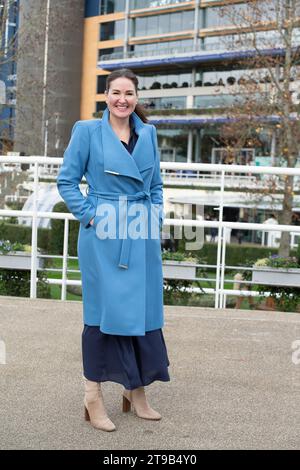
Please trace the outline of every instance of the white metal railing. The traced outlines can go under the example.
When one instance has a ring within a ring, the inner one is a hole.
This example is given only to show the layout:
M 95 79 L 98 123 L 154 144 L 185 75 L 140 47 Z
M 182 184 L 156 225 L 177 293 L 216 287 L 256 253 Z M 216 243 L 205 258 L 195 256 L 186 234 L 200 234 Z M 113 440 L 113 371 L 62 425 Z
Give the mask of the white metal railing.
M 214 172 L 207 172 L 191 170 L 175 170 L 163 169 L 161 173 L 164 183 L 168 185 L 181 186 L 188 184 L 192 186 L 211 187 L 211 186 L 220 187 L 221 181 L 221 174 Z M 248 174 L 242 174 L 229 172 L 230 174 L 225 175 L 224 183 L 226 188 L 240 188 L 256 189 L 258 190 L 271 188 L 278 190 L 283 190 L 284 186 L 284 182 L 276 175 L 252 175 L 251 166 L 250 164 Z M 300 177 L 295 176 L 294 181 L 294 190 L 300 190 Z
M 165 169 L 161 172 L 164 183 L 170 185 L 196 185 L 204 187 L 219 187 L 221 182 L 221 175 L 210 173 L 203 173 L 202 171 L 180 170 L 174 171 Z M 225 187 L 236 188 L 258 188 L 265 187 L 266 184 L 257 180 L 256 176 L 240 175 L 225 175 Z
M 226 229 L 233 229 L 285 232 L 292 232 L 300 235 L 300 226 L 275 224 L 247 223 L 223 221 L 225 178 L 226 173 L 284 175 L 300 176 L 300 168 L 258 167 L 253 167 L 238 165 L 230 165 L 190 163 L 161 162 L 161 170 L 184 170 L 214 172 L 220 174 L 220 187 L 219 220 L 214 221 L 183 219 L 164 219 L 164 225 L 169 226 L 210 227 L 216 227 L 218 231 L 217 247 L 216 284 L 215 289 L 202 289 L 206 292 L 213 292 L 215 296 L 215 308 L 225 308 L 227 294 L 244 295 L 255 295 L 251 292 L 224 289 L 225 277 Z M 31 260 L 30 298 L 36 298 L 37 268 L 37 222 L 37 218 L 61 219 L 65 221 L 64 230 L 63 261 L 62 280 L 53 279 L 49 282 L 62 285 L 62 300 L 66 299 L 66 285 L 80 285 L 81 281 L 67 280 L 68 243 L 69 221 L 75 219 L 72 214 L 66 213 L 41 212 L 37 210 L 38 204 L 39 165 L 59 165 L 63 163 L 63 158 L 35 156 L 28 157 L 22 156 L 0 156 L 1 162 L 13 164 L 25 163 L 34 165 L 34 197 L 33 210 L 29 211 L 0 209 L 0 217 L 17 216 L 32 217 Z

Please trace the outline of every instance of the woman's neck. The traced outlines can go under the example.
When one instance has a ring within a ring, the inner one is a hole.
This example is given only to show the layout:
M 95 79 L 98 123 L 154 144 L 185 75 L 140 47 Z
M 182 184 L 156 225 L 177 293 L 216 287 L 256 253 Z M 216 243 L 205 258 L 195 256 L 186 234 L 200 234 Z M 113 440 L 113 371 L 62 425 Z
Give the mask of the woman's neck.
M 110 123 L 114 130 L 119 131 L 117 132 L 123 133 L 128 131 L 130 127 L 129 119 L 130 117 L 129 116 L 125 118 L 120 118 L 120 119 L 116 117 L 110 113 L 109 120 Z

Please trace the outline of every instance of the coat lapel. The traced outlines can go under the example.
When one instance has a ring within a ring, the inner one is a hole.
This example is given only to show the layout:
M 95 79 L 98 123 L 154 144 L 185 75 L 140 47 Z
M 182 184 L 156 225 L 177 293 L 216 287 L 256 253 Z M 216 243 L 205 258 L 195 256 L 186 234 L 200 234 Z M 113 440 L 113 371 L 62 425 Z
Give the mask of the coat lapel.
M 143 179 L 140 172 L 154 165 L 154 150 L 151 135 L 151 128 L 145 125 L 135 112 L 132 115 L 135 126 L 135 130 L 138 135 L 139 136 L 132 155 L 128 152 L 113 130 L 109 122 L 109 112 L 107 107 L 103 114 L 101 127 L 104 165 L 104 171 L 108 173 L 130 177 L 143 182 Z

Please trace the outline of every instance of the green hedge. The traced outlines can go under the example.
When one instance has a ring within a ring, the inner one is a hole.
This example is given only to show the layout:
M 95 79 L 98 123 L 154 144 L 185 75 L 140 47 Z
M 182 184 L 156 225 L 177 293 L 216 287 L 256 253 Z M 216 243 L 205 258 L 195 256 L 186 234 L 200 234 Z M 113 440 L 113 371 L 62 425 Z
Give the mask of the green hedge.
M 29 226 L 21 225 L 10 223 L 1 220 L 0 225 L 0 239 L 9 240 L 12 242 L 18 242 L 23 244 L 27 244 L 31 245 L 31 227 Z M 38 247 L 46 251 L 48 250 L 49 245 L 50 233 L 49 229 L 42 228 L 38 228 Z
M 252 245 L 247 245 L 231 244 L 226 246 L 226 254 L 225 261 L 227 266 L 237 266 L 242 265 L 242 263 L 254 264 L 257 259 L 267 257 L 272 254 L 276 254 L 279 250 L 272 248 L 264 247 Z M 217 256 L 217 244 L 205 243 L 202 249 L 197 252 L 198 259 L 200 260 L 204 258 L 207 264 L 216 264 Z
M 63 254 L 63 248 L 64 226 L 64 220 L 55 219 L 51 219 L 51 235 L 49 251 L 52 254 Z M 77 241 L 80 223 L 76 220 L 70 220 L 69 223 L 68 251 L 70 256 L 77 256 Z M 61 202 L 54 206 L 53 212 L 68 213 L 68 209 L 65 203 Z
M 30 271 L 26 270 L 22 270 L 0 269 L 0 295 L 12 296 L 17 297 L 30 297 Z M 38 279 L 37 284 L 37 298 L 50 298 L 50 286 L 46 282 L 46 272 L 38 271 L 37 275 Z
M 226 266 L 233 266 L 248 265 L 252 265 L 258 259 L 268 257 L 273 254 L 278 254 L 278 249 L 274 248 L 262 247 L 258 245 L 251 245 L 246 243 L 244 244 L 231 244 L 226 246 L 226 259 L 225 257 Z M 217 243 L 204 243 L 202 249 L 189 252 L 189 254 L 198 258 L 199 263 L 212 264 L 216 264 L 217 258 Z M 184 243 L 181 239 L 179 246 L 179 251 L 184 251 Z M 291 250 L 290 256 L 296 256 L 296 250 Z
M 42 228 L 38 228 L 38 237 L 37 244 L 40 249 L 50 254 L 63 254 L 64 220 L 55 219 L 51 219 L 51 224 L 50 222 L 51 229 Z M 14 242 L 31 245 L 31 226 L 21 225 L 4 221 L 0 221 L 0 239 L 9 240 L 13 243 Z M 69 224 L 69 254 L 72 256 L 77 256 L 77 240 L 79 228 L 79 222 L 73 219 Z M 53 212 L 69 212 L 64 202 L 60 202 L 54 206 Z

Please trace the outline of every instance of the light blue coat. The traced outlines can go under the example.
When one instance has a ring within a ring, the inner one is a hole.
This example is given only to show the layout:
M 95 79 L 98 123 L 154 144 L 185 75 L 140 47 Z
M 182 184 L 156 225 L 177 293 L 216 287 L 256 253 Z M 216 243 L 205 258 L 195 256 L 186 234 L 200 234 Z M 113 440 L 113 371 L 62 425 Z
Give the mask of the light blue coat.
M 153 125 L 143 123 L 136 113 L 132 114 L 138 139 L 132 155 L 126 149 L 113 130 L 109 122 L 109 111 L 106 109 L 101 120 L 97 119 L 75 122 L 69 144 L 64 154 L 64 160 L 57 179 L 58 190 L 70 211 L 80 222 L 80 226 L 77 249 L 82 279 L 83 310 L 84 324 L 98 326 L 103 333 L 118 335 L 145 335 L 145 332 L 163 327 L 163 284 L 159 229 L 153 231 L 151 237 L 150 222 L 161 225 L 163 214 L 163 198 L 156 130 Z M 130 214 L 134 204 L 143 209 L 144 235 L 138 237 L 128 236 L 130 223 L 138 219 Z M 78 187 L 84 174 L 89 187 L 87 197 L 83 196 Z M 105 238 L 103 231 L 116 219 L 116 230 L 114 235 L 108 230 L 109 235 Z M 116 217 L 111 213 L 103 210 L 108 206 L 115 211 Z M 94 226 L 88 223 L 95 216 Z

